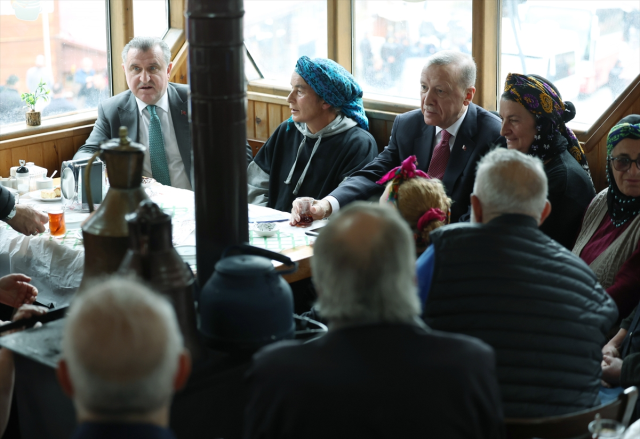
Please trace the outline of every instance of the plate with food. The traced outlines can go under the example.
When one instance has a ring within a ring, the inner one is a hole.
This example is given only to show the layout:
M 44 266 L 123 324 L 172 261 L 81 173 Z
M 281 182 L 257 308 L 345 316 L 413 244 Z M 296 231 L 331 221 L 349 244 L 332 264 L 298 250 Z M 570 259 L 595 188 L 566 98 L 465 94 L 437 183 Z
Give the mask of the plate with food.
M 152 184 L 156 182 L 156 180 L 150 177 L 144 177 L 143 175 L 141 183 L 142 188 L 146 188 L 151 186 Z
M 30 198 L 40 201 L 46 202 L 61 201 L 61 192 L 60 187 L 56 187 L 50 190 L 37 190 L 29 193 Z

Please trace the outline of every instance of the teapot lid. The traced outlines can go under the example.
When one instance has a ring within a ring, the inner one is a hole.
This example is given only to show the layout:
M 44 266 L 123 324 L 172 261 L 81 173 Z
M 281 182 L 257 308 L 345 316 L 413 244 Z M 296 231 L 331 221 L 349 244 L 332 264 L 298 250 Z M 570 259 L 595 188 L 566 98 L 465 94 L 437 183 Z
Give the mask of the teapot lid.
M 119 138 L 111 139 L 101 144 L 101 150 L 104 151 L 131 152 L 143 152 L 146 150 L 145 146 L 139 143 L 132 141 L 128 136 L 128 128 L 125 126 L 121 126 L 119 129 Z
M 215 266 L 215 271 L 221 274 L 240 277 L 264 275 L 275 270 L 275 268 L 270 259 L 261 256 L 247 255 L 239 255 L 226 257 L 217 262 Z
M 25 166 L 25 161 L 23 160 L 19 160 L 20 165 L 21 166 L 17 168 L 16 173 L 24 174 L 28 174 L 29 173 L 29 169 Z

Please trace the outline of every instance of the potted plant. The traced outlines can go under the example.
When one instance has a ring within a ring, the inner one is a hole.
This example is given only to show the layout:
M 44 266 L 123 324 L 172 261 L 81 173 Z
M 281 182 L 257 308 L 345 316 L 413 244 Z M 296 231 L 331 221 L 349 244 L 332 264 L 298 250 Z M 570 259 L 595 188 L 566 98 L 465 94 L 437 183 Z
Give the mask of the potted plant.
M 41 80 L 36 89 L 34 93 L 21 93 L 21 99 L 27 104 L 26 107 L 30 109 L 26 113 L 26 121 L 27 125 L 32 126 L 39 126 L 41 123 L 41 113 L 36 111 L 35 110 L 36 103 L 41 99 L 48 102 L 49 98 L 50 90 L 45 89 L 46 83 Z

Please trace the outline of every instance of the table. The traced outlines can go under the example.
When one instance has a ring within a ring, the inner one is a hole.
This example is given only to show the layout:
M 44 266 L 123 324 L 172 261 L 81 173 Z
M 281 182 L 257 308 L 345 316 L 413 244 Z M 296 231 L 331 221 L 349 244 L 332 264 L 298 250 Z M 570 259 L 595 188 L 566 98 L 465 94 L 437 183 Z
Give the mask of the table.
M 50 308 L 57 308 L 67 305 L 81 282 L 84 266 L 84 249 L 80 225 L 88 217 L 89 213 L 69 210 L 65 213 L 67 228 L 67 233 L 61 238 L 52 237 L 46 232 L 37 236 L 25 236 L 14 231 L 5 222 L 0 222 L 0 276 L 12 273 L 24 273 L 32 277 L 32 283 L 39 289 L 38 302 Z M 145 189 L 150 198 L 172 217 L 173 241 L 177 249 L 195 249 L 195 213 L 194 192 L 154 183 Z M 314 238 L 304 235 L 304 229 L 293 228 L 286 222 L 278 222 L 276 235 L 268 238 L 260 237 L 253 231 L 249 230 L 249 244 L 286 254 L 300 265 L 298 272 L 284 276 L 288 283 L 310 277 L 310 260 Z M 40 210 L 62 206 L 60 201 L 43 202 L 26 195 L 20 198 L 20 204 L 28 204 Z M 282 217 L 283 213 L 262 207 L 250 206 L 251 212 L 263 215 L 278 214 Z M 274 262 L 278 270 L 282 264 Z M 195 259 L 189 261 L 195 268 Z M 314 227 L 321 225 L 325 222 L 317 222 Z

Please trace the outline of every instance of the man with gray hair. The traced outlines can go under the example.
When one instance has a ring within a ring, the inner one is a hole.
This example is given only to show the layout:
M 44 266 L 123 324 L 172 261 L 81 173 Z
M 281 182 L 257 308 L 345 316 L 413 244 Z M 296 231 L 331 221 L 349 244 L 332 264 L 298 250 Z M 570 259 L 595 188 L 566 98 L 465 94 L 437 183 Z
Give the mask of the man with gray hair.
M 170 439 L 175 437 L 168 428 L 169 407 L 173 392 L 185 384 L 190 372 L 190 357 L 184 346 L 174 310 L 167 300 L 141 285 L 130 281 L 115 278 L 89 289 L 75 298 L 68 314 L 62 344 L 63 358 L 59 363 L 57 373 L 62 389 L 74 400 L 79 426 L 73 438 L 78 439 L 105 437 Z
M 617 318 L 617 308 L 584 262 L 538 229 L 552 209 L 547 199 L 547 180 L 541 160 L 514 150 L 494 149 L 479 162 L 471 203 L 473 216 L 471 225 L 460 223 L 442 227 L 430 233 L 432 244 L 417 261 L 417 272 L 421 301 L 425 301 L 423 319 L 434 329 L 474 336 L 491 345 L 496 351 L 498 377 L 506 418 L 520 418 L 562 415 L 586 409 L 598 404 L 601 375 L 601 347 L 606 343 L 608 331 Z
M 311 210 L 315 220 L 326 217 L 354 200 L 365 200 L 376 194 L 380 197 L 383 187 L 375 183 L 410 156 L 417 156 L 417 168 L 442 181 L 449 196 L 454 202 L 451 208 L 451 222 L 457 222 L 469 209 L 469 196 L 472 190 L 477 162 L 500 137 L 501 122 L 498 117 L 471 102 L 475 93 L 476 65 L 470 56 L 454 51 L 440 51 L 428 58 L 420 77 L 421 102 L 419 110 L 410 111 L 395 118 L 388 146 L 371 162 L 360 170 L 355 172 L 327 196 L 315 203 Z M 296 224 L 299 220 L 299 205 L 294 202 L 291 223 Z
M 266 347 L 254 357 L 254 364 L 248 375 L 250 391 L 245 417 L 245 438 L 321 438 L 392 437 L 499 438 L 504 437 L 502 415 L 494 369 L 494 354 L 488 346 L 470 337 L 432 331 L 419 320 L 420 307 L 417 298 L 414 278 L 415 246 L 410 228 L 396 211 L 386 206 L 355 203 L 346 208 L 322 230 L 315 244 L 312 262 L 313 280 L 318 293 L 318 305 L 324 317 L 329 320 L 329 333 L 309 343 L 284 342 Z

